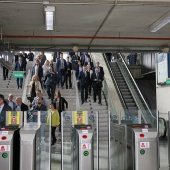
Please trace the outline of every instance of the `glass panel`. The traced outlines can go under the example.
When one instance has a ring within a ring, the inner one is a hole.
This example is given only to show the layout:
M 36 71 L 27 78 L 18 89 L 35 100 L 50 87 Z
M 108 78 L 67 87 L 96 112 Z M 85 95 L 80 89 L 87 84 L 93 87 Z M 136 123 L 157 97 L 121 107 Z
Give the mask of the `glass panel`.
M 109 160 L 111 170 L 124 169 L 126 169 L 127 162 L 125 161 L 127 160 L 126 158 L 128 154 L 128 142 L 127 136 L 133 135 L 132 134 L 126 130 L 126 125 L 129 124 L 133 124 L 133 127 L 136 128 L 140 128 L 139 124 L 145 124 L 147 125 L 142 125 L 142 129 L 146 129 L 150 127 L 153 128 L 157 128 L 158 130 L 158 117 L 157 112 L 156 110 L 152 110 L 152 115 L 146 110 L 138 110 L 132 109 L 130 110 L 119 110 L 118 113 L 118 119 L 117 123 L 114 119 L 110 119 L 108 123 L 109 125 L 109 149 L 109 153 L 110 157 Z M 109 116 L 112 118 L 112 117 L 110 114 Z M 121 166 L 120 164 L 121 161 Z
M 71 170 L 69 169 L 76 170 L 78 167 L 78 153 L 77 146 L 79 146 L 76 134 L 76 130 L 74 127 L 75 124 L 80 120 L 83 122 L 87 122 L 85 123 L 79 123 L 82 125 L 86 124 L 87 125 L 91 125 L 94 134 L 93 138 L 94 142 L 94 146 L 92 148 L 94 147 L 94 169 L 97 170 L 98 170 L 98 113 L 96 112 L 87 113 L 87 115 L 83 117 L 82 115 L 82 119 L 80 119 L 77 117 L 75 119 L 74 113 L 76 112 L 69 111 L 65 111 L 67 112 L 62 112 L 61 117 L 62 133 L 61 131 L 62 139 L 62 170 Z
M 51 113 L 49 113 L 46 111 L 29 111 L 28 116 L 28 122 L 23 126 L 33 127 L 40 126 L 40 147 L 39 145 L 40 149 L 39 154 L 40 154 L 39 161 L 37 159 L 37 164 L 40 164 L 40 169 L 42 170 L 46 170 L 50 168 L 51 166 L 51 126 L 52 118 Z M 40 119 L 39 117 L 40 115 Z

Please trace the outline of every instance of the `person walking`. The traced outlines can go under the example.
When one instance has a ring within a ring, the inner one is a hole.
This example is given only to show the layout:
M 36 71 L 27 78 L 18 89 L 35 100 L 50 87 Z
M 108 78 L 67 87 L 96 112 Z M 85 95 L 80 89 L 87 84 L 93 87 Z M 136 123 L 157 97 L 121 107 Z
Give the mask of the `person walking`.
M 58 110 L 56 109 L 56 105 L 53 101 L 50 105 L 50 109 L 48 110 L 47 121 L 47 125 L 51 125 L 51 131 L 52 141 L 51 145 L 54 145 L 55 144 L 57 140 L 55 134 L 56 129 L 60 124 L 60 118 Z M 50 114 L 51 116 L 51 123 L 50 120 Z
M 93 90 L 94 102 L 96 102 L 96 96 L 100 97 L 99 98 L 99 100 L 98 104 L 102 105 L 101 100 L 101 94 L 102 84 L 103 78 L 103 74 L 99 72 L 99 68 L 97 67 L 96 66 L 95 71 L 92 75 L 91 77 Z
M 72 88 L 71 75 L 72 69 L 72 65 L 69 61 L 69 57 L 67 57 L 67 67 L 66 80 L 66 89 L 68 89 L 68 85 L 69 83 L 69 88 Z
M 90 81 L 90 74 L 91 73 L 87 72 L 86 66 L 83 66 L 83 70 L 80 72 L 79 77 L 80 84 L 81 94 L 81 98 L 82 104 L 85 102 L 87 102 L 88 96 L 88 88 Z

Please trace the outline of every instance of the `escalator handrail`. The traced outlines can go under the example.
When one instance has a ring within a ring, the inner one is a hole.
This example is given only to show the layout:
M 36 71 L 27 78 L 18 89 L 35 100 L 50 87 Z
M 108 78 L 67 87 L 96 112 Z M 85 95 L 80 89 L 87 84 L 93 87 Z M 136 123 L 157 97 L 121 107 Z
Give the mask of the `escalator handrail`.
M 164 128 L 164 132 L 162 138 L 165 138 L 166 136 L 167 131 L 167 127 L 166 120 L 163 118 L 159 117 L 159 120 L 163 120 L 165 129 Z
M 156 119 L 156 118 L 152 113 L 147 104 L 145 100 L 138 87 L 130 71 L 127 66 L 126 62 L 125 62 L 124 58 L 123 58 L 121 53 L 118 53 L 121 58 L 121 59 L 125 66 L 127 71 L 128 71 L 129 74 L 136 88 L 142 99 L 145 104 L 145 105 L 147 108 L 152 117 Z
M 105 54 L 103 54 L 105 61 L 111 75 L 113 81 L 116 87 L 116 89 L 120 97 L 122 102 L 123 102 L 123 108 L 124 106 L 127 110 L 127 107 L 123 97 L 120 91 L 119 87 L 113 74 L 113 72 L 107 59 Z

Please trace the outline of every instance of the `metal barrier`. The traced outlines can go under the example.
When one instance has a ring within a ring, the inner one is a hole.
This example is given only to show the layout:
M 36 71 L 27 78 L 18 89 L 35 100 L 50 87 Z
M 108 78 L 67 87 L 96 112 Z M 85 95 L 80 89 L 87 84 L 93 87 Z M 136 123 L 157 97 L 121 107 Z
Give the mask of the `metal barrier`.
M 118 169 L 123 170 L 141 170 L 145 169 L 152 170 L 158 170 L 159 168 L 159 162 L 158 137 L 158 133 L 156 128 L 151 128 L 151 124 L 125 124 L 120 125 L 112 123 L 110 128 L 111 134 L 111 144 L 110 142 L 111 152 L 110 154 L 111 158 L 111 169 L 114 170 Z
M 73 134 L 72 133 L 73 137 L 73 169 L 76 170 L 86 170 L 86 169 L 90 170 L 94 170 L 94 149 L 93 145 L 94 145 L 93 139 L 93 135 L 92 126 L 88 125 L 78 125 L 74 127 Z
M 0 123 L 0 155 L 1 153 L 0 160 L 0 169 L 5 170 L 19 170 L 19 166 L 20 148 L 19 140 L 20 142 L 20 136 L 19 131 L 20 133 L 20 128 L 22 125 L 22 116 L 21 112 L 17 111 L 18 112 L 13 112 L 9 111 L 8 113 L 7 111 L 3 119 L 5 120 L 5 125 L 1 120 Z M 2 117 L 1 115 L 1 119 L 2 121 Z

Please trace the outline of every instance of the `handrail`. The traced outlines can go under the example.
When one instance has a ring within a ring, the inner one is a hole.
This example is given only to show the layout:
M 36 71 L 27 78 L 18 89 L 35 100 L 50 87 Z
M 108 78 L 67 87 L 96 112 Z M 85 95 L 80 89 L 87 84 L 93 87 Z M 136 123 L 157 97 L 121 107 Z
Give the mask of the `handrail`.
M 108 109 L 110 112 L 111 113 L 113 113 L 110 115 L 114 115 L 116 112 L 117 118 L 118 116 L 118 115 L 116 111 L 116 108 L 113 102 L 114 101 L 109 89 L 105 78 L 104 77 L 103 84 L 103 89 L 106 101 L 107 101 Z M 112 108 L 111 110 L 112 107 L 115 112 L 112 112 Z
M 5 67 L 10 70 L 12 69 L 12 64 L 10 64 L 2 58 L 0 58 L 0 63 Z
M 73 73 L 73 81 L 74 87 L 76 90 L 76 110 L 79 111 L 80 111 L 80 107 L 79 94 L 77 84 L 76 76 L 76 72 L 74 70 Z
M 27 101 L 27 90 L 28 90 L 27 86 L 29 83 L 29 81 L 31 77 L 31 72 L 32 71 L 28 70 L 28 73 L 25 80 L 23 91 L 22 99 L 23 103 L 26 103 Z
M 147 104 L 145 100 L 138 87 L 132 75 L 127 66 L 126 61 L 125 63 L 124 59 L 120 53 L 118 53 L 121 58 L 121 60 L 124 64 L 124 66 L 125 66 L 127 71 L 128 71 L 129 74 L 131 79 L 133 82 L 135 86 L 143 101 L 147 109 L 151 115 L 152 117 L 156 119 L 156 118 L 152 113 Z
M 118 85 L 116 81 L 113 73 L 109 63 L 107 59 L 106 60 L 106 56 L 107 55 L 103 54 L 104 58 L 105 61 L 111 75 L 113 82 L 120 97 L 122 102 L 123 102 L 123 106 L 126 108 L 127 108 L 126 104 L 122 95 L 119 89 Z

